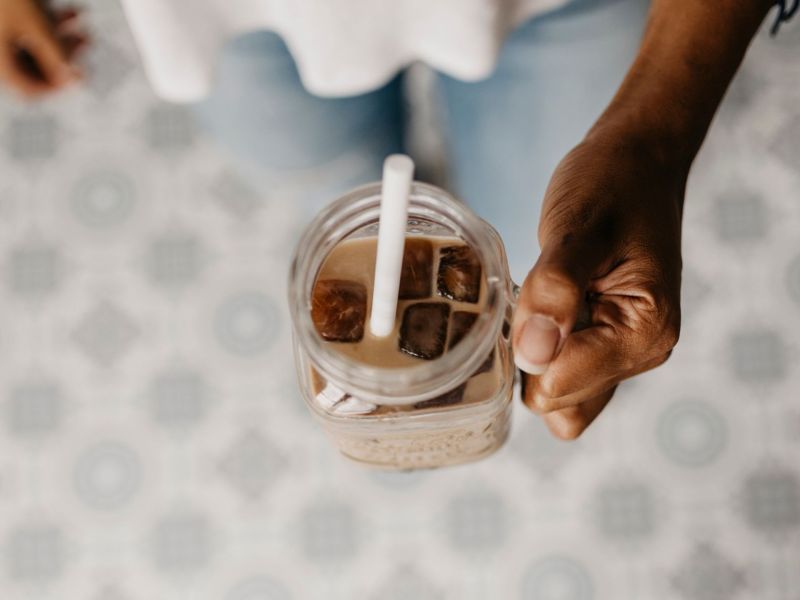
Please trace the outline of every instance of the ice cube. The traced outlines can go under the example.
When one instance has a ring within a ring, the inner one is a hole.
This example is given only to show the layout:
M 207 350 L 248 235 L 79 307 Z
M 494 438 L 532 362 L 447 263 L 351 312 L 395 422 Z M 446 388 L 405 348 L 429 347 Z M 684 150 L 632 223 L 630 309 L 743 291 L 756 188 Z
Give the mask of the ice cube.
M 420 238 L 409 237 L 405 241 L 399 295 L 399 299 L 415 299 L 426 298 L 431 295 L 432 287 L 433 253 L 433 247 L 430 241 Z
M 336 404 L 332 411 L 337 414 L 346 415 L 367 414 L 372 413 L 377 407 L 376 405 L 354 397 L 348 396 L 343 401 Z
M 462 311 L 454 311 L 451 316 L 450 323 L 450 332 L 448 344 L 448 349 L 451 349 L 458 344 L 471 329 L 478 317 L 477 313 Z
M 404 312 L 400 329 L 399 344 L 400 350 L 410 355 L 427 360 L 436 359 L 444 353 L 450 307 L 448 303 L 442 302 L 423 302 L 409 305 Z
M 481 276 L 481 265 L 477 256 L 468 245 L 442 247 L 440 251 L 440 257 L 437 280 L 438 294 L 454 300 L 472 303 L 477 303 L 479 299 Z
M 330 411 L 339 404 L 350 398 L 350 396 L 329 381 L 325 386 L 316 396 L 317 403 L 324 409 Z
M 317 281 L 312 294 L 312 319 L 319 334 L 327 341 L 340 342 L 358 342 L 363 338 L 367 309 L 367 291 L 364 285 L 350 281 L 333 279 Z
M 462 383 L 462 384 L 446 393 L 431 399 L 415 403 L 413 408 L 420 409 L 447 406 L 460 403 L 463 399 L 464 392 L 466 387 L 466 383 Z

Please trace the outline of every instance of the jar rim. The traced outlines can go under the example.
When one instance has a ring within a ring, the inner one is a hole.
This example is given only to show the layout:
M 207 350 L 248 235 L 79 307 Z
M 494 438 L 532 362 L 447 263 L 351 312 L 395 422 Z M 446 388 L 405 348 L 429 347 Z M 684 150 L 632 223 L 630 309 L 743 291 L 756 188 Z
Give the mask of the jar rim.
M 318 272 L 333 247 L 354 232 L 377 221 L 381 195 L 381 183 L 375 182 L 352 190 L 325 207 L 306 228 L 297 245 L 289 274 L 289 303 L 296 343 L 301 345 L 313 365 L 326 380 L 331 380 L 346 392 L 362 399 L 387 404 L 409 404 L 445 393 L 469 378 L 492 350 L 500 334 L 509 297 L 508 293 L 510 278 L 502 242 L 495 230 L 464 204 L 440 188 L 415 181 L 410 188 L 409 219 L 424 217 L 444 225 L 474 249 L 481 263 L 486 285 L 486 298 L 484 307 L 472 328 L 456 346 L 436 359 L 407 367 L 381 367 L 357 362 L 337 351 L 318 334 L 311 316 L 311 295 Z

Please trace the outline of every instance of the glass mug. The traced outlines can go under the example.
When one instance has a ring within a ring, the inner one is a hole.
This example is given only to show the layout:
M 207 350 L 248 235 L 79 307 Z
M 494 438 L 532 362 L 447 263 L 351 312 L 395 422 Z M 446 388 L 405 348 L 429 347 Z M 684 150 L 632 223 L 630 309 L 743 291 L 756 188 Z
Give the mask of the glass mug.
M 504 444 L 509 431 L 515 370 L 509 336 L 516 291 L 510 277 L 504 248 L 498 233 L 465 205 L 437 186 L 414 182 L 411 188 L 406 237 L 455 238 L 471 247 L 482 268 L 481 296 L 483 305 L 472 326 L 451 349 L 434 360 L 423 361 L 408 367 L 389 367 L 366 364 L 341 353 L 318 333 L 312 318 L 312 292 L 325 259 L 337 245 L 346 240 L 377 236 L 381 193 L 381 183 L 369 184 L 347 193 L 325 208 L 306 229 L 298 244 L 290 271 L 289 302 L 293 325 L 293 347 L 300 388 L 305 401 L 339 450 L 346 456 L 361 463 L 388 469 L 432 468 L 472 461 L 493 453 Z

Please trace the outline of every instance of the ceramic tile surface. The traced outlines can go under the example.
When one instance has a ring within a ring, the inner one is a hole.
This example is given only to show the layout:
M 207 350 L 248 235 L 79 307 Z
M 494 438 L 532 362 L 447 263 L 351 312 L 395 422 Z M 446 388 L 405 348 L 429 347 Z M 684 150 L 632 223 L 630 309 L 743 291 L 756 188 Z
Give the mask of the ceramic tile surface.
M 85 88 L 34 106 L 22 106 L 5 95 L 0 102 L 0 470 L 0 596 L 5 600 L 177 600 L 452 599 L 591 600 L 595 599 L 796 600 L 800 597 L 800 60 L 800 26 L 786 27 L 776 40 L 760 35 L 724 104 L 690 181 L 685 220 L 685 319 L 680 345 L 667 365 L 624 386 L 609 408 L 583 438 L 569 445 L 552 439 L 537 419 L 517 404 L 511 440 L 497 455 L 478 464 L 439 471 L 393 474 L 368 472 L 337 457 L 301 402 L 294 380 L 285 286 L 289 254 L 303 219 L 286 200 L 323 186 L 331 172 L 310 172 L 292 181 L 255 182 L 209 140 L 184 107 L 162 104 L 149 91 L 117 3 L 94 0 L 89 8 L 97 39 L 89 60 L 92 74 Z

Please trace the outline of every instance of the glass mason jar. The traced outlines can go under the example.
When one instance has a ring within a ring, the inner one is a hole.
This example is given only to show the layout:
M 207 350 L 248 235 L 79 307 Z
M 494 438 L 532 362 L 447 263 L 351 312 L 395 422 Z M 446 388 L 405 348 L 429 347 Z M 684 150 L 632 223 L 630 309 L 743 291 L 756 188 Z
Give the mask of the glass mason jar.
M 484 304 L 472 327 L 453 348 L 438 358 L 407 367 L 383 367 L 361 363 L 337 351 L 318 334 L 311 316 L 311 300 L 316 278 L 325 259 L 338 243 L 356 238 L 377 236 L 381 191 L 380 183 L 365 185 L 346 194 L 325 208 L 306 229 L 297 248 L 290 272 L 289 301 L 293 324 L 293 343 L 300 390 L 311 411 L 343 454 L 360 463 L 390 469 L 431 468 L 471 461 L 489 455 L 503 445 L 508 433 L 515 371 L 509 337 L 510 321 L 514 304 L 514 287 L 509 275 L 505 251 L 497 232 L 464 204 L 436 186 L 415 182 L 411 189 L 406 235 L 456 238 L 471 247 L 482 265 Z M 461 399 L 465 385 L 485 369 L 493 352 L 492 376 L 483 379 L 469 401 L 452 401 L 456 394 Z

